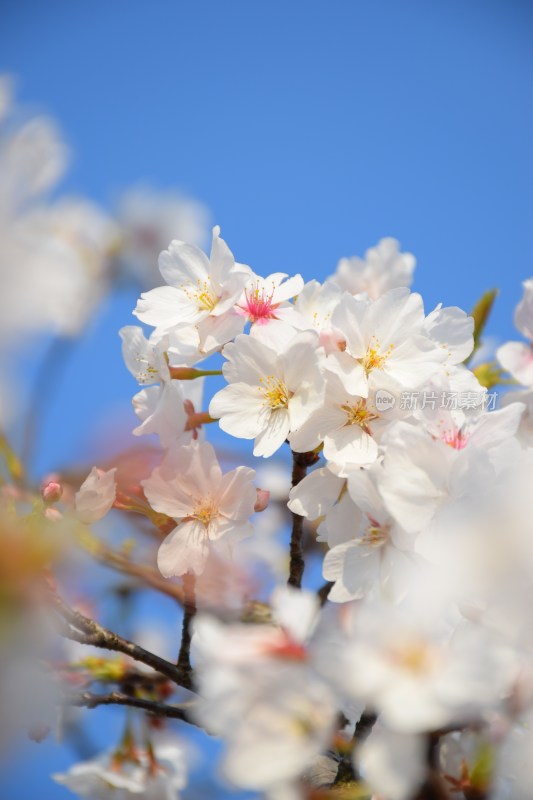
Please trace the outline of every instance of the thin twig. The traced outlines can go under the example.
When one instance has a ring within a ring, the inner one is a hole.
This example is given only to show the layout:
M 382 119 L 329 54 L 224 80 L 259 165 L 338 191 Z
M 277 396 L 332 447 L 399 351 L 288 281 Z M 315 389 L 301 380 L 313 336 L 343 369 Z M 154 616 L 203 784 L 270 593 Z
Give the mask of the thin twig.
M 438 756 L 438 747 L 442 732 L 428 733 L 426 754 L 427 776 L 415 799 L 416 800 L 447 800 L 449 795 L 442 783 L 439 773 Z
M 157 716 L 178 719 L 188 722 L 191 721 L 189 715 L 181 708 L 152 701 L 136 698 L 120 692 L 114 692 L 99 695 L 88 692 L 72 693 L 66 695 L 63 702 L 67 705 L 82 707 L 93 708 L 103 705 L 122 705 L 144 710 Z
M 180 671 L 184 685 L 188 684 L 186 688 L 192 688 L 192 668 L 190 660 L 190 650 L 192 630 L 192 622 L 196 613 L 195 584 L 195 576 L 191 572 L 183 576 L 184 605 L 181 644 L 177 662 L 177 666 Z
M 353 762 L 353 754 L 356 747 L 364 742 L 369 735 L 377 719 L 377 715 L 370 712 L 364 711 L 355 727 L 350 749 L 340 760 L 338 770 L 333 785 L 337 785 L 360 780 L 361 778 Z
M 62 626 L 59 633 L 78 642 L 125 654 L 137 661 L 151 667 L 168 678 L 176 684 L 185 688 L 190 688 L 190 676 L 182 672 L 180 668 L 134 643 L 105 628 L 95 621 L 72 609 L 57 595 L 51 595 L 51 601 L 55 609 L 63 620 L 67 622 L 69 626 Z
M 303 517 L 291 511 L 292 517 L 292 530 L 290 548 L 290 566 L 288 584 L 296 588 L 301 588 L 302 578 L 305 566 L 302 543 L 303 537 Z M 316 463 L 319 459 L 319 455 L 314 452 L 302 453 L 293 452 L 292 488 L 296 487 L 306 475 L 308 467 Z
M 318 597 L 320 601 L 322 607 L 326 602 L 330 591 L 334 584 L 335 583 L 327 580 L 317 592 Z

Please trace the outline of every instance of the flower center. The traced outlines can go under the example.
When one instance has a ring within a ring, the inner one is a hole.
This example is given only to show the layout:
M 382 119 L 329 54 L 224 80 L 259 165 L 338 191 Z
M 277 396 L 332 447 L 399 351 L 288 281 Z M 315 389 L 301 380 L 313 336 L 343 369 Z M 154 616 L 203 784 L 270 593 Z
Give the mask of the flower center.
M 263 384 L 261 388 L 267 405 L 272 409 L 287 408 L 289 400 L 294 395 L 287 388 L 282 380 L 273 376 L 268 376 L 264 379 L 260 379 Z
M 385 353 L 380 352 L 381 347 L 379 340 L 374 337 L 372 337 L 370 344 L 364 357 L 359 361 L 368 375 L 373 369 L 382 369 L 391 353 L 395 345 L 390 344 Z
M 379 415 L 374 411 L 367 408 L 366 402 L 365 398 L 352 403 L 347 402 L 340 407 L 346 413 L 346 425 L 357 425 L 363 429 L 366 433 L 370 435 L 369 423 L 379 418 Z
M 381 547 L 389 541 L 389 528 L 387 525 L 381 526 L 376 520 L 369 516 L 369 524 L 361 540 L 363 544 L 375 548 Z
M 243 309 L 246 313 L 252 322 L 264 321 L 275 318 L 274 310 L 278 307 L 272 302 L 274 291 L 274 287 L 270 293 L 256 285 L 253 289 L 245 290 L 245 299 Z
M 422 639 L 414 638 L 409 641 L 402 642 L 392 649 L 391 655 L 393 659 L 399 666 L 412 673 L 417 674 L 423 674 L 429 672 L 438 660 L 437 654 L 434 647 Z
M 461 429 L 453 429 L 451 430 L 441 432 L 441 440 L 447 445 L 457 450 L 461 450 L 465 448 L 470 436 Z
M 207 527 L 213 519 L 218 518 L 218 509 L 212 499 L 210 497 L 203 499 L 195 506 L 192 517 L 200 522 Z
M 211 312 L 217 304 L 219 299 L 209 279 L 205 280 L 198 280 L 196 287 L 189 284 L 181 287 L 188 299 L 196 304 L 199 311 L 207 311 Z

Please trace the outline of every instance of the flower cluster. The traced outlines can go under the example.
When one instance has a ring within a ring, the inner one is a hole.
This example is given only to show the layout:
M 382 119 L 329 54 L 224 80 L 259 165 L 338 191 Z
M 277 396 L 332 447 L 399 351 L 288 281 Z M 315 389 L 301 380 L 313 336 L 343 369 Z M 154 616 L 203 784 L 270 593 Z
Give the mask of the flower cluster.
M 48 476 L 37 490 L 5 436 L 0 435 L 0 529 L 5 564 L 2 573 L 0 693 L 5 710 L 0 742 L 17 717 L 40 738 L 53 723 L 53 706 L 128 705 L 144 715 L 142 741 L 132 741 L 130 719 L 120 747 L 53 777 L 80 796 L 176 798 L 185 783 L 185 748 L 161 728 L 168 717 L 222 739 L 221 772 L 232 787 L 276 800 L 306 800 L 339 796 L 404 800 L 455 797 L 480 800 L 527 800 L 533 784 L 533 639 L 528 609 L 533 601 L 533 533 L 529 500 L 533 458 L 533 279 L 527 280 L 514 320 L 525 341 L 503 343 L 492 362 L 473 366 L 494 293 L 487 293 L 471 314 L 441 304 L 427 313 L 420 295 L 410 290 L 416 259 L 387 237 L 361 257 L 341 258 L 335 273 L 322 283 L 278 272 L 263 276 L 237 260 L 215 226 L 209 255 L 199 248 L 207 220 L 204 209 L 179 197 L 137 190 L 123 200 L 113 219 L 85 200 L 46 200 L 65 167 L 66 149 L 53 123 L 41 118 L 19 123 L 14 119 L 8 80 L 0 79 L 0 272 L 22 265 L 0 299 L 0 323 L 6 331 L 51 330 L 61 337 L 78 335 L 104 292 L 119 278 L 133 281 L 143 291 L 133 312 L 139 323 L 120 329 L 125 365 L 139 385 L 133 400 L 136 428 L 140 445 L 82 476 L 76 470 Z M 123 637 L 82 613 L 93 605 L 62 600 L 82 568 L 60 570 L 67 539 L 80 545 L 86 555 L 121 573 L 121 600 L 146 586 L 180 603 L 181 638 L 167 633 L 163 656 Z M 49 651 L 49 622 L 78 648 Z M 233 437 L 233 447 L 216 450 L 207 433 L 217 429 Z M 117 545 L 116 512 L 128 520 L 131 537 Z M 506 394 L 498 408 L 496 385 L 522 386 Z M 21 674 L 34 691 L 13 690 Z M 162 285 L 153 287 L 157 253 Z M 98 648 L 81 659 L 78 647 Z M 102 649 L 120 654 L 113 660 L 102 657 Z M 292 480 L 283 459 L 292 459 Z
M 421 296 L 409 290 L 415 261 L 391 239 L 384 239 L 363 258 L 342 259 L 336 273 L 322 284 L 278 273 L 262 278 L 237 261 L 215 227 L 210 257 L 191 244 L 174 239 L 158 260 L 165 285 L 142 294 L 134 314 L 153 328 L 148 339 L 134 326 L 121 330 L 127 366 L 144 388 L 133 402 L 141 423 L 135 433 L 157 433 L 166 452 L 160 465 L 142 485 L 151 508 L 176 523 L 158 550 L 158 567 L 164 576 L 201 575 L 211 562 L 235 564 L 243 537 L 261 537 L 250 521 L 258 499 L 251 469 L 241 466 L 223 475 L 212 447 L 203 440 L 205 424 L 218 420 L 221 429 L 235 438 L 253 440 L 253 455 L 267 458 L 289 445 L 295 466 L 288 504 L 293 520 L 289 568 L 292 591 L 275 588 L 267 621 L 242 622 L 205 608 L 194 624 L 193 663 L 200 702 L 195 715 L 201 724 L 226 741 L 223 772 L 237 786 L 276 796 L 304 797 L 308 783 L 331 784 L 347 758 L 335 743 L 349 732 L 354 742 L 350 776 L 389 800 L 407 800 L 435 780 L 446 790 L 495 791 L 494 797 L 521 797 L 514 789 L 526 778 L 514 776 L 507 753 L 518 730 L 532 744 L 524 726 L 533 705 L 533 673 L 526 610 L 531 599 L 533 542 L 527 499 L 532 450 L 528 417 L 531 389 L 508 395 L 503 408 L 491 411 L 483 370 L 467 367 L 479 335 L 474 319 L 459 308 L 439 306 L 426 315 Z M 314 593 L 299 591 L 302 570 L 301 521 L 308 521 L 322 550 L 323 609 Z M 497 351 L 502 366 L 530 388 L 527 345 L 512 343 Z M 201 388 L 215 371 L 197 368 L 205 358 L 221 352 L 224 386 L 213 393 L 205 412 Z M 527 281 L 525 297 L 517 309 L 517 326 L 531 340 L 533 335 L 532 281 Z M 469 397 L 467 404 L 403 403 L 406 394 Z M 427 759 L 429 741 L 435 741 L 440 756 Z M 329 751 L 329 764 L 317 778 L 317 766 Z M 337 730 L 340 711 L 348 727 Z M 479 769 L 482 756 L 491 768 Z M 451 745 L 460 756 L 448 757 Z

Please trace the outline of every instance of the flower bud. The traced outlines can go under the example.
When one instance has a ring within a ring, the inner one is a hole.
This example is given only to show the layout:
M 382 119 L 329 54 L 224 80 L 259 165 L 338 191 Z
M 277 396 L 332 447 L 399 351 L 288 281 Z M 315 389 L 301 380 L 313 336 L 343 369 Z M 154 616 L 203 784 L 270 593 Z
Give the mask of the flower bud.
M 257 488 L 256 490 L 257 494 L 256 501 L 254 508 L 254 512 L 259 512 L 264 511 L 267 507 L 269 502 L 270 496 L 270 491 Z
M 51 480 L 43 485 L 41 489 L 41 495 L 44 502 L 47 506 L 52 505 L 59 501 L 63 493 L 63 489 L 62 484 L 57 481 Z

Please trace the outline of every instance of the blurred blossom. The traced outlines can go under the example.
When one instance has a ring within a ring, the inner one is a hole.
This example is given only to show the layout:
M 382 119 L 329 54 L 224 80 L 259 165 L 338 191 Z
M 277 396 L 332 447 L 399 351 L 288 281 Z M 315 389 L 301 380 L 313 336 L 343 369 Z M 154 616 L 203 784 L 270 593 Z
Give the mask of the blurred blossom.
M 68 159 L 67 148 L 54 122 L 44 117 L 36 117 L 24 122 L 14 121 L 7 115 L 7 84 L 4 78 L 0 87 L 0 277 L 2 284 L 0 299 L 0 331 L 5 339 L 44 329 L 63 335 L 78 335 L 106 290 L 111 256 L 118 243 L 118 228 L 100 209 L 85 200 L 65 199 L 51 204 L 45 195 L 55 187 L 65 171 Z
M 49 568 L 61 557 L 66 545 L 66 527 L 64 521 L 50 522 L 42 513 L 44 509 L 41 499 L 5 486 L 0 497 L 0 544 L 2 555 L 0 562 L 0 703 L 2 710 L 0 725 L 0 746 L 4 747 L 24 732 L 37 736 L 44 735 L 55 719 L 55 703 L 57 699 L 57 687 L 51 674 L 43 665 L 43 660 L 48 655 L 53 635 L 52 627 L 45 610 L 45 600 L 49 585 Z
M 206 206 L 173 190 L 158 191 L 152 188 L 139 186 L 124 193 L 119 203 L 117 215 L 122 234 L 121 260 L 124 272 L 135 278 L 143 288 L 150 288 L 161 281 L 157 264 L 159 255 L 173 239 L 181 240 L 200 247 L 205 245 L 209 239 L 210 229 L 210 213 Z
M 118 798 L 125 800 L 130 797 L 142 797 L 148 800 L 178 800 L 178 790 L 184 788 L 187 779 L 186 766 L 183 748 L 178 740 L 169 736 L 160 741 L 156 740 L 150 747 L 141 747 L 131 742 L 125 742 L 113 752 L 102 754 L 93 759 L 75 764 L 65 773 L 57 773 L 52 776 L 54 780 L 65 786 L 80 797 L 93 798 L 99 800 Z

